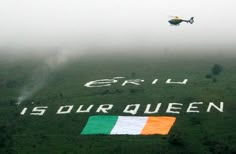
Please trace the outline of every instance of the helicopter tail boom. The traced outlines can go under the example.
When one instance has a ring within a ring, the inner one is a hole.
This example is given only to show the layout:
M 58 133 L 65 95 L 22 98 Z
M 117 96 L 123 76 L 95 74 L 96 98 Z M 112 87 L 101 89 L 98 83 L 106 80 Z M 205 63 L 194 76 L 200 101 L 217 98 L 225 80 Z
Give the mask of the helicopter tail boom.
M 192 17 L 188 20 L 181 20 L 188 23 L 193 24 L 194 20 L 194 17 Z

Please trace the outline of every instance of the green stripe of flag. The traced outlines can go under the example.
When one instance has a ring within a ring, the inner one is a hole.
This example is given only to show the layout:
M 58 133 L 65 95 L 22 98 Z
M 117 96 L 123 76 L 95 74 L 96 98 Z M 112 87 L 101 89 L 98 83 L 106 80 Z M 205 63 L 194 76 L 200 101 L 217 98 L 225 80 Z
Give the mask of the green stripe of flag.
M 118 116 L 91 116 L 88 121 L 85 127 L 81 133 L 82 134 L 110 134 L 111 131 L 116 123 L 116 122 L 118 118 Z

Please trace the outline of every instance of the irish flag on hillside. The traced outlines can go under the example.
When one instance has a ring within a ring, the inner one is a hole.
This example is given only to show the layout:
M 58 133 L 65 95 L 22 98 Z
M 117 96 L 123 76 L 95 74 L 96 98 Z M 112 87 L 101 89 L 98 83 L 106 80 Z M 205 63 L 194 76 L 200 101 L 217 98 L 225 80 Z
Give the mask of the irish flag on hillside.
M 99 134 L 120 135 L 150 135 L 157 134 L 166 135 L 168 134 L 176 119 L 175 117 L 163 116 L 151 116 L 147 117 L 139 116 L 90 116 L 86 125 L 81 133 L 81 134 L 86 135 L 95 134 Z

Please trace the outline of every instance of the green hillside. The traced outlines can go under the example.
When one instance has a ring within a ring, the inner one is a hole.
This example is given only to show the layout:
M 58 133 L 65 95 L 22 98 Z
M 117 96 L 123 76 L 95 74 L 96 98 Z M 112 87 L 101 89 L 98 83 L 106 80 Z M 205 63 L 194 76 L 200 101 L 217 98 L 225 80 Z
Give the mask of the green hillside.
M 236 69 L 235 57 L 209 56 L 205 57 L 201 56 L 189 56 L 177 57 L 165 56 L 159 57 L 158 55 L 150 56 L 126 56 L 122 55 L 110 56 L 92 56 L 86 55 L 69 61 L 55 68 L 51 68 L 40 58 L 13 58 L 1 57 L 0 66 L 0 153 L 38 154 L 47 153 L 75 154 L 92 153 L 168 153 L 236 153 L 236 117 L 235 113 L 236 109 L 235 103 L 236 97 Z M 121 115 L 134 116 L 127 113 L 122 113 L 127 104 L 140 104 L 140 108 L 135 116 L 149 116 L 144 113 L 147 104 L 151 104 L 154 109 L 157 103 L 162 103 L 159 112 L 151 116 L 176 116 L 176 121 L 168 135 L 149 135 L 145 136 L 133 135 L 80 135 L 90 115 Z M 87 82 L 102 79 L 110 79 L 114 77 L 125 77 L 110 86 L 97 88 L 89 88 L 84 86 Z M 17 106 L 17 99 L 26 85 L 30 92 L 37 84 L 41 84 L 34 94 Z M 178 110 L 180 114 L 165 113 L 169 103 L 183 103 L 182 109 Z M 208 102 L 213 102 L 218 105 L 220 102 L 224 102 L 224 113 L 212 108 L 211 112 L 207 112 Z M 188 104 L 193 102 L 204 102 L 199 107 L 199 113 L 187 113 Z M 44 115 L 40 116 L 30 115 L 32 109 L 37 106 L 46 106 L 48 107 Z M 73 105 L 72 113 L 58 115 L 56 113 L 59 107 L 64 105 Z M 96 112 L 97 108 L 102 104 L 114 104 L 113 108 L 107 113 Z M 124 81 L 130 79 L 141 79 L 146 80 L 138 86 L 130 83 L 125 86 L 121 86 Z M 93 103 L 94 106 L 89 113 L 75 113 L 80 105 L 87 107 Z M 167 79 L 178 81 L 188 80 L 187 84 L 183 85 L 177 84 L 166 84 Z M 27 112 L 23 115 L 19 115 L 26 106 Z M 154 79 L 158 79 L 157 84 L 152 84 Z

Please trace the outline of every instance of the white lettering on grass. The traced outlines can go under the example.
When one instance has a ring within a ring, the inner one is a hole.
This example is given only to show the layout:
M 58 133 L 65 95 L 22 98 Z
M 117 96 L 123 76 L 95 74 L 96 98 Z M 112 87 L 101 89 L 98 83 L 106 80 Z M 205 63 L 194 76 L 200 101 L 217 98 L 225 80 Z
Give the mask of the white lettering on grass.
M 224 102 L 220 102 L 220 106 L 219 107 L 212 102 L 210 102 L 207 109 L 207 112 L 211 112 L 211 108 L 213 107 L 220 112 L 223 112 L 224 104 Z
M 156 106 L 155 110 L 154 111 L 150 111 L 151 105 L 152 104 L 147 104 L 146 108 L 144 112 L 145 114 L 149 114 L 158 113 L 158 112 L 160 108 L 162 103 L 158 103 Z
M 93 81 L 90 81 L 83 85 L 86 87 L 92 88 L 93 87 L 105 87 L 112 86 L 112 84 L 114 84 L 118 82 L 118 79 L 122 79 L 126 77 L 113 77 L 115 78 L 107 79 L 101 79 Z M 126 86 L 128 84 L 139 86 L 142 85 L 140 84 L 146 80 L 142 79 L 128 79 L 130 80 L 126 80 L 120 85 L 122 86 Z M 172 81 L 172 79 L 167 79 L 165 83 L 168 84 L 187 84 L 188 80 L 189 79 L 185 79 L 182 81 Z M 157 84 L 157 83 L 159 80 L 160 79 L 155 79 L 150 83 L 153 85 Z
M 81 113 L 90 112 L 90 111 L 93 107 L 95 105 L 90 105 L 88 108 L 83 110 L 84 109 L 82 109 L 84 105 L 80 105 L 76 112 L 77 113 Z
M 172 79 L 167 79 L 166 83 L 169 84 L 187 84 L 188 79 L 185 79 L 181 82 L 173 82 Z
M 108 110 L 111 110 L 113 106 L 113 104 L 102 104 L 104 105 L 100 105 L 97 110 L 96 112 L 99 112 L 108 113 Z
M 40 106 L 38 107 L 34 107 L 31 113 L 29 114 L 32 115 L 36 115 L 41 116 L 45 114 L 43 113 L 45 113 L 47 108 L 49 107 L 47 106 Z
M 24 115 L 26 113 L 27 109 L 26 107 L 24 108 L 23 108 L 20 114 L 20 115 Z
M 197 111 L 198 107 L 193 105 L 196 105 L 203 104 L 203 102 L 192 102 L 194 103 L 190 103 L 188 107 L 186 112 L 199 113 L 199 111 L 198 109 Z M 194 111 L 194 109 L 195 109 L 195 110 Z
M 172 111 L 175 110 L 180 110 L 183 108 L 179 107 L 174 107 L 174 105 L 179 106 L 183 106 L 183 104 L 179 103 L 169 103 L 167 108 L 166 113 L 173 113 L 178 114 L 181 112 L 177 111 Z
M 144 82 L 144 80 L 140 79 L 132 79 L 130 80 L 125 80 L 122 84 L 122 86 L 125 86 L 127 84 L 140 85 L 141 82 Z
M 111 86 L 113 84 L 118 82 L 117 78 L 118 79 L 121 79 L 125 77 L 115 77 L 111 79 L 102 79 L 88 82 L 83 86 L 88 87 L 90 88 L 93 87 L 102 87 Z
M 61 106 L 58 110 L 56 114 L 66 114 L 70 113 L 73 108 L 73 105 L 68 105 L 64 106 Z
M 202 110 L 200 110 L 199 106 L 203 104 L 203 102 L 193 102 L 188 104 L 176 103 L 168 103 L 168 105 L 166 109 L 164 109 L 162 103 L 152 104 L 147 104 L 145 110 L 141 112 L 143 112 L 143 114 L 155 114 L 160 112 L 160 110 L 164 111 L 166 113 L 179 114 L 183 107 L 181 106 L 186 105 L 187 109 L 184 111 L 187 113 L 198 113 Z M 26 107 L 25 107 L 21 110 L 20 115 L 26 115 L 28 111 L 29 116 L 30 115 L 36 115 L 40 116 L 44 115 L 47 110 L 48 110 L 48 106 L 36 106 L 38 107 L 33 107 L 33 109 L 32 110 Z M 218 104 L 211 102 L 209 102 L 209 103 L 206 110 L 203 110 L 209 113 L 213 111 L 219 112 L 223 112 L 224 110 L 224 102 L 221 102 Z M 122 113 L 126 113 L 134 115 L 139 111 L 141 104 L 128 104 L 130 105 L 126 105 Z M 107 113 L 111 111 L 114 106 L 113 104 L 100 104 L 95 111 L 98 113 Z M 94 104 L 90 104 L 92 105 L 79 105 L 79 106 L 75 112 L 76 113 L 90 113 L 93 108 L 94 108 Z M 62 106 L 59 106 L 59 108 L 56 113 L 57 114 L 68 114 L 72 113 L 73 105 L 66 105 Z
M 154 79 L 152 83 L 152 84 L 156 84 L 158 80 L 159 79 Z
M 127 105 L 123 112 L 124 113 L 131 113 L 129 114 L 135 115 L 137 112 L 140 106 L 140 104 L 129 104 L 131 105 Z M 133 109 L 131 108 L 134 107 Z

